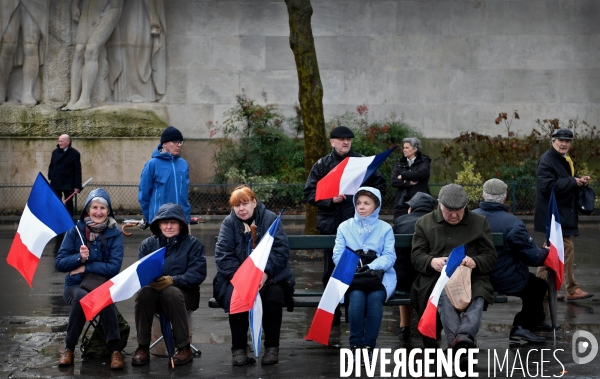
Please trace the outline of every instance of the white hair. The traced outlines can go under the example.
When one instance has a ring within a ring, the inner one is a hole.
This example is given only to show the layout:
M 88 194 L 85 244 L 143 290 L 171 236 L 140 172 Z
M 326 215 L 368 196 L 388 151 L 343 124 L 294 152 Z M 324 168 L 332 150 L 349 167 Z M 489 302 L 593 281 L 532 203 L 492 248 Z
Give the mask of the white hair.
M 483 192 L 483 197 L 484 201 L 489 202 L 491 202 L 503 204 L 505 200 L 506 196 L 506 192 L 502 193 L 504 194 L 495 195 L 489 194 L 484 191 Z

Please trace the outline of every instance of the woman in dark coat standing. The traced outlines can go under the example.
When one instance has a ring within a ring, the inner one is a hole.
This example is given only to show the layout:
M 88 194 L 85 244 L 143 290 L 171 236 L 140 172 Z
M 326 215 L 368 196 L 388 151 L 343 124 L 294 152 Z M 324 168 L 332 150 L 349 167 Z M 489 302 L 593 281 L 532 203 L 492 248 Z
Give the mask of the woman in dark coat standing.
M 411 199 L 418 192 L 430 194 L 429 186 L 430 168 L 431 159 L 427 156 L 421 153 L 421 144 L 419 139 L 414 137 L 410 137 L 403 140 L 403 157 L 398 159 L 392 172 L 390 181 L 392 186 L 397 188 L 394 205 L 394 219 L 400 216 L 408 213 L 409 206 L 406 202 Z
M 263 236 L 267 234 L 270 227 L 277 217 L 275 213 L 268 210 L 257 198 L 255 193 L 247 186 L 238 186 L 231 194 L 229 202 L 232 208 L 230 215 L 225 218 L 221 226 L 215 249 L 215 259 L 217 270 L 213 283 L 214 298 L 222 305 L 225 312 L 229 312 L 233 286 L 230 282 L 237 270 L 251 253 L 250 249 L 255 247 Z M 263 327 L 265 335 L 265 352 L 260 364 L 266 365 L 278 363 L 279 341 L 283 306 L 292 307 L 295 282 L 289 264 L 289 246 L 287 237 L 280 223 L 274 240 L 261 283 L 260 289 L 263 311 Z M 238 366 L 254 363 L 254 359 L 247 357 L 247 335 L 249 324 L 248 312 L 228 315 L 232 338 L 232 364 Z

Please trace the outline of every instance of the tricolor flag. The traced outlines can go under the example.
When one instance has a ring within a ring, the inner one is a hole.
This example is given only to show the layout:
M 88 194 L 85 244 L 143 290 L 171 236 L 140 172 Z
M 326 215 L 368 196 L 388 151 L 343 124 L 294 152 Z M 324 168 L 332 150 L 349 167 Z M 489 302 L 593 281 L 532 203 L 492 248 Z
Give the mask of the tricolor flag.
M 436 340 L 436 328 L 438 304 L 441 294 L 450 278 L 466 256 L 464 245 L 453 249 L 442 269 L 440 276 L 436 283 L 428 301 L 426 308 L 418 324 L 418 329 L 421 333 L 423 335 Z
M 313 319 L 311 326 L 305 339 L 315 341 L 328 346 L 331 327 L 336 307 L 344 296 L 355 274 L 359 259 L 358 255 L 347 247 L 346 248 L 334 270 L 324 291 Z
M 395 148 L 395 145 L 388 150 L 374 156 L 364 157 L 347 157 L 324 177 L 317 182 L 315 198 L 315 201 L 330 199 L 341 194 L 350 195 L 354 195 L 356 192 L 364 183 L 385 161 Z
M 546 231 L 547 245 L 550 249 L 549 253 L 544 263 L 545 266 L 553 270 L 556 275 L 556 286 L 557 290 L 560 290 L 564 279 L 564 248 L 561 224 L 557 205 L 553 188 L 552 187 L 548 208 L 546 224 Z
M 116 302 L 126 300 L 132 297 L 138 290 L 147 285 L 152 281 L 163 275 L 163 271 L 166 247 L 163 247 L 137 261 L 126 269 L 89 293 L 80 300 L 81 305 L 87 320 L 90 321 L 103 309 L 107 306 Z
M 33 278 L 45 245 L 55 236 L 65 232 L 74 226 L 74 222 L 64 205 L 55 193 L 43 175 L 38 173 L 19 223 L 18 229 L 7 257 L 7 263 L 18 270 L 31 287 Z

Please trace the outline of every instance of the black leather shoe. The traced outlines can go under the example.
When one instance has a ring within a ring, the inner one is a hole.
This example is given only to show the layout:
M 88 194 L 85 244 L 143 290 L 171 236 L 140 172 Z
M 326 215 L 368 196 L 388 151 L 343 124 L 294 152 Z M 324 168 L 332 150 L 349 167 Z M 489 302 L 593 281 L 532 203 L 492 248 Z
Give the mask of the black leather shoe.
M 280 348 L 276 347 L 265 348 L 265 352 L 261 362 L 262 365 L 268 365 L 277 364 L 278 362 L 279 349 Z
M 515 341 L 524 341 L 534 343 L 542 343 L 546 341 L 545 337 L 539 336 L 535 334 L 528 329 L 524 328 L 520 326 L 514 326 L 510 332 L 509 339 Z
M 530 328 L 532 332 L 533 331 L 553 331 L 552 325 L 549 323 L 545 321 L 540 324 L 532 328 Z M 560 330 L 561 329 L 561 325 L 560 324 L 556 324 L 556 330 Z
M 474 348 L 475 344 L 473 340 L 469 335 L 465 334 L 458 334 L 453 341 L 450 346 L 452 349 L 469 348 Z
M 403 326 L 405 327 L 400 327 L 399 331 L 399 335 L 400 339 L 405 340 L 409 338 L 410 338 L 411 332 L 411 326 Z

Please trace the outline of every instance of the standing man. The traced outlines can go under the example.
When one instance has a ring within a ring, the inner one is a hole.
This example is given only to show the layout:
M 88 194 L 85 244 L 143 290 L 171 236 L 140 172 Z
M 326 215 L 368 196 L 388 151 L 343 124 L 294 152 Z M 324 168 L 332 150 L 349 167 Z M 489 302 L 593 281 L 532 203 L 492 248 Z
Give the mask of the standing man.
M 80 153 L 75 149 L 71 147 L 71 139 L 68 134 L 64 134 L 59 137 L 57 148 L 52 152 L 51 159 L 48 171 L 48 178 L 52 187 L 59 198 L 67 198 L 74 193 L 76 194 L 80 192 L 82 188 L 82 173 L 80 159 Z M 70 215 L 73 215 L 74 209 L 72 196 L 65 204 Z
M 537 169 L 536 197 L 534 217 L 535 231 L 545 233 L 547 213 L 551 190 L 554 189 L 562 230 L 564 249 L 564 269 L 567 294 L 567 300 L 577 300 L 592 297 L 593 295 L 582 290 L 574 277 L 574 246 L 571 236 L 579 236 L 577 205 L 580 186 L 587 186 L 590 180 L 589 176 L 578 177 L 575 173 L 574 164 L 568 153 L 573 139 L 573 132 L 565 128 L 559 128 L 552 133 L 551 146 L 539 159 Z M 538 268 L 537 276 L 545 280 L 547 276 L 546 268 L 542 266 Z
M 321 235 L 336 235 L 338 226 L 348 219 L 353 217 L 355 212 L 353 200 L 353 196 L 341 194 L 331 199 L 315 201 L 316 189 L 317 182 L 325 176 L 347 157 L 362 157 L 362 155 L 355 152 L 351 149 L 354 134 L 347 126 L 339 126 L 330 131 L 330 143 L 332 148 L 331 152 L 317 161 L 313 166 L 305 184 L 304 195 L 307 202 L 318 207 L 317 214 L 317 229 Z M 380 172 L 376 171 L 361 185 L 373 187 L 379 190 L 383 199 L 386 192 L 386 182 Z M 324 286 L 326 286 L 335 266 L 333 260 L 333 249 L 325 249 L 324 254 L 324 270 L 322 280 Z M 339 324 L 341 313 L 337 307 L 334 317 L 334 324 Z
M 146 163 L 141 173 L 138 195 L 138 199 L 144 219 L 138 226 L 142 229 L 146 229 L 161 205 L 168 203 L 175 203 L 182 206 L 189 225 L 191 207 L 188 200 L 189 176 L 188 162 L 180 156 L 180 151 L 184 141 L 181 131 L 170 125 L 162 133 L 160 142 L 152 154 L 152 158 Z
M 536 267 L 542 265 L 548 255 L 549 249 L 538 247 L 528 233 L 524 222 L 517 217 L 508 213 L 508 206 L 504 205 L 507 193 L 507 185 L 501 180 L 494 178 L 484 182 L 482 196 L 483 200 L 473 212 L 485 216 L 489 222 L 492 233 L 503 233 L 503 249 L 497 252 L 498 256 L 495 267 L 490 276 L 492 285 L 497 292 L 504 294 L 521 298 L 522 302 L 522 310 L 515 315 L 512 328 L 508 337 L 512 340 L 522 340 L 534 343 L 544 342 L 545 338 L 532 333 L 536 331 L 552 331 L 552 326 L 545 321 L 545 314 L 543 304 L 544 296 L 548 290 L 547 282 L 529 272 L 528 266 Z

